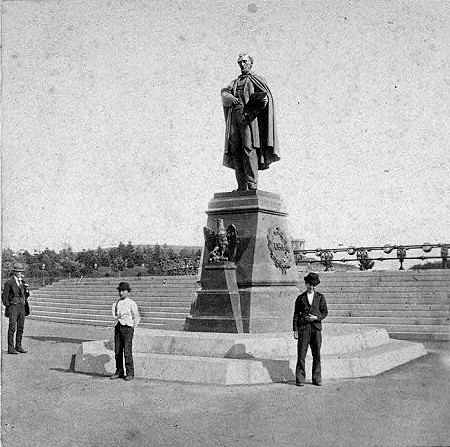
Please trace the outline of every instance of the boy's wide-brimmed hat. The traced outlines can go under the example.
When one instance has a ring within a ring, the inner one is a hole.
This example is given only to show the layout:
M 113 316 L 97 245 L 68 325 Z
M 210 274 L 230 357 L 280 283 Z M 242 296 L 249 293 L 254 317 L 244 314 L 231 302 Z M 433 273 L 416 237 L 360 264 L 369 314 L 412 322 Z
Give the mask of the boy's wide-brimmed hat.
M 128 282 L 120 282 L 117 288 L 118 291 L 122 291 L 127 290 L 129 292 L 131 292 L 131 290 L 130 286 Z
M 18 263 L 14 263 L 12 268 L 13 272 L 21 272 L 25 271 L 23 264 L 16 262 Z
M 304 277 L 304 281 L 314 286 L 318 285 L 320 282 L 318 274 L 311 272 L 306 276 Z

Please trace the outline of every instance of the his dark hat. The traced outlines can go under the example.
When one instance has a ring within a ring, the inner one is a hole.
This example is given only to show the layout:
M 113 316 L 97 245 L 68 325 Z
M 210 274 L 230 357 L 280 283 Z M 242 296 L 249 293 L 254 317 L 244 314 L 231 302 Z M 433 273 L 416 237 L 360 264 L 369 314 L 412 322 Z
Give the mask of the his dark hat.
M 14 263 L 12 269 L 15 272 L 21 272 L 25 271 L 25 270 L 24 266 L 20 263 L 16 262 L 18 263 Z
M 316 273 L 310 272 L 308 275 L 304 277 L 304 281 L 311 285 L 316 286 L 320 283 L 319 277 Z
M 120 282 L 117 288 L 118 291 L 122 291 L 127 290 L 129 292 L 131 292 L 131 290 L 130 286 L 128 282 Z

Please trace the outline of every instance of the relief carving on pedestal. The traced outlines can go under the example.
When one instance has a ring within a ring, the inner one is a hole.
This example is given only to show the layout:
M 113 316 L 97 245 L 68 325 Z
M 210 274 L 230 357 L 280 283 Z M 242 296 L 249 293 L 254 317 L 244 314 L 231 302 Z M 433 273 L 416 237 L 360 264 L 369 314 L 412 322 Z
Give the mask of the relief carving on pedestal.
M 288 236 L 285 233 L 281 228 L 277 227 L 272 227 L 268 229 L 267 239 L 268 241 L 268 248 L 270 252 L 272 260 L 274 261 L 276 267 L 281 269 L 283 274 L 286 274 L 287 269 L 289 269 L 292 265 L 293 254 L 292 251 Z

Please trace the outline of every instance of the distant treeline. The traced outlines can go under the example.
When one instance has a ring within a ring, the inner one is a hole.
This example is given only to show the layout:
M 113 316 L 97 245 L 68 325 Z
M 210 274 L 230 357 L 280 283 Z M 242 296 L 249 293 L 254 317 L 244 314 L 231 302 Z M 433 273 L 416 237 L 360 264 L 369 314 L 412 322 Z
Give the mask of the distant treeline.
M 417 264 L 410 267 L 411 270 L 415 270 L 434 269 L 440 269 L 447 268 L 447 263 L 443 263 L 443 261 L 438 261 L 436 262 L 427 262 L 423 264 Z
M 30 278 L 40 278 L 44 276 L 47 278 L 76 277 L 97 275 L 102 276 L 118 275 L 122 272 L 131 276 L 138 275 L 155 275 L 163 273 L 160 266 L 161 261 L 180 258 L 195 258 L 201 255 L 201 247 L 189 246 L 150 245 L 146 246 L 140 245 L 135 246 L 130 242 L 125 245 L 121 241 L 117 247 L 91 249 L 74 252 L 70 246 L 56 252 L 48 248 L 40 252 L 30 253 L 26 251 L 14 252 L 10 249 L 2 249 L 2 278 L 8 277 L 15 262 L 23 263 L 26 268 L 26 276 Z

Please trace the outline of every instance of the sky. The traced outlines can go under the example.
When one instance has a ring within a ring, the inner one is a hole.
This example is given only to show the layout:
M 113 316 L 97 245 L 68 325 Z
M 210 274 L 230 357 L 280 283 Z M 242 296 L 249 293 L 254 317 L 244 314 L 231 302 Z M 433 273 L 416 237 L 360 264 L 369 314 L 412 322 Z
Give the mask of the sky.
M 69 244 L 74 250 L 112 246 L 123 243 L 202 245 L 207 206 L 215 193 L 235 190 L 234 172 L 222 166 L 225 126 L 219 91 L 238 76 L 237 54 L 248 51 L 255 59 L 253 71 L 265 77 L 274 97 L 282 159 L 260 174 L 259 189 L 280 194 L 288 212 L 291 237 L 304 239 L 306 248 L 349 246 L 374 246 L 449 242 L 450 186 L 449 124 L 450 84 L 449 55 L 450 3 L 429 1 L 234 1 L 129 1 L 65 0 L 61 1 L 7 1 L 3 3 L 2 34 L 2 246 L 17 250 L 61 249 Z

